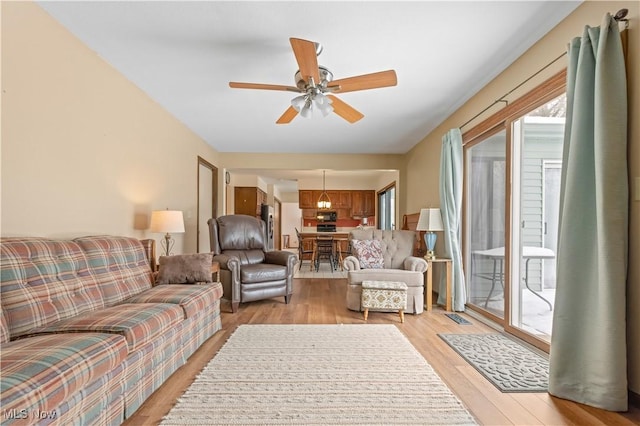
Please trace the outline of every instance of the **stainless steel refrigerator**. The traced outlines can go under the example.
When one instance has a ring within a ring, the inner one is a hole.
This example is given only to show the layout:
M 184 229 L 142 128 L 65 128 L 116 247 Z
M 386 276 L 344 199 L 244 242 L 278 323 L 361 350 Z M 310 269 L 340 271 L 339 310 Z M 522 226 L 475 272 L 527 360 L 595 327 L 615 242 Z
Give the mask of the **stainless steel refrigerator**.
M 274 250 L 274 208 L 268 205 L 262 204 L 261 207 L 261 218 L 266 224 L 266 231 L 267 243 L 266 250 L 270 251 Z

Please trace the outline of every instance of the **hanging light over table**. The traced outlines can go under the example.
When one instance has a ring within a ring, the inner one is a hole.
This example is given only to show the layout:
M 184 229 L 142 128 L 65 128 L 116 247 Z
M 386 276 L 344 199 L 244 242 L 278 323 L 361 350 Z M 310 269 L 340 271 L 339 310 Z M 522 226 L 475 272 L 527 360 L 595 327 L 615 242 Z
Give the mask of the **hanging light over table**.
M 323 191 L 320 196 L 318 200 L 317 205 L 319 209 L 330 209 L 331 207 L 331 201 L 326 191 L 325 186 L 325 172 L 323 169 Z

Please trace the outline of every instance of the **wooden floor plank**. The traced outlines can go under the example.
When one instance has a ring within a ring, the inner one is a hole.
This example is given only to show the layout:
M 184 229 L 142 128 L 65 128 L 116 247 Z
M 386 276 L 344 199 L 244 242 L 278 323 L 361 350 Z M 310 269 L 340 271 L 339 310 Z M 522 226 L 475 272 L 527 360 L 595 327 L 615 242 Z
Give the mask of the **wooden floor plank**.
M 532 425 L 536 424 L 555 425 L 640 425 L 640 410 L 633 407 L 626 413 L 614 413 L 556 398 L 546 393 L 503 393 L 499 391 L 437 336 L 442 333 L 496 333 L 495 329 L 465 314 L 459 314 L 470 321 L 472 325 L 460 325 L 445 316 L 441 307 L 434 307 L 433 311 L 417 315 L 405 314 L 405 323 L 401 324 L 396 313 L 371 313 L 367 323 L 378 324 L 393 324 L 398 327 L 482 425 Z M 242 304 L 237 313 L 233 314 L 227 301 L 222 304 L 222 329 L 207 341 L 189 358 L 188 363 L 173 374 L 140 408 L 132 417 L 125 422 L 126 426 L 157 425 L 199 373 L 215 355 L 240 324 L 365 324 L 362 313 L 350 311 L 346 307 L 346 279 L 294 279 L 294 293 L 289 304 L 285 304 L 283 297 Z

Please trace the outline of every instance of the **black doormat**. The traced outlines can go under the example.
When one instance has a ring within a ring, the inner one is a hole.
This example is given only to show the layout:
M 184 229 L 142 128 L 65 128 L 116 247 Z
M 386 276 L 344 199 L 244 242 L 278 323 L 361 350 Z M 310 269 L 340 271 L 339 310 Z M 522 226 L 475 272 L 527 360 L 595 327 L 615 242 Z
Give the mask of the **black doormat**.
M 450 314 L 444 314 L 448 317 L 457 323 L 463 325 L 471 325 L 472 323 L 459 315 L 454 313 Z

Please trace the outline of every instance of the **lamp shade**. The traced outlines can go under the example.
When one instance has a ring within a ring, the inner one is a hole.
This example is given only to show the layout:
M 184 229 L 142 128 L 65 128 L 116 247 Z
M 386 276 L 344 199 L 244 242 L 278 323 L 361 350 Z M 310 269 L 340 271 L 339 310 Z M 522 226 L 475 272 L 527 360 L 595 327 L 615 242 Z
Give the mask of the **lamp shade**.
M 182 211 L 160 210 L 162 211 L 153 211 L 151 216 L 150 231 L 154 233 L 184 233 L 185 231 Z
M 444 230 L 442 218 L 441 213 L 439 208 L 429 208 L 425 209 L 421 209 L 417 225 L 415 230 L 422 231 L 442 231 Z

